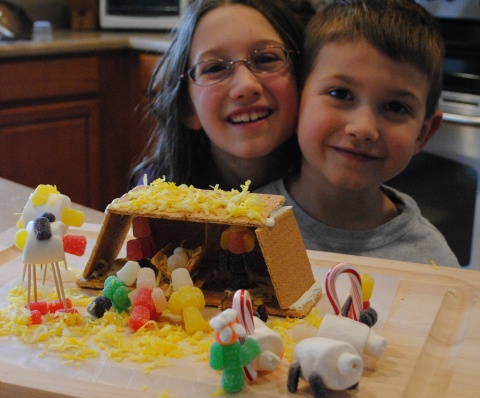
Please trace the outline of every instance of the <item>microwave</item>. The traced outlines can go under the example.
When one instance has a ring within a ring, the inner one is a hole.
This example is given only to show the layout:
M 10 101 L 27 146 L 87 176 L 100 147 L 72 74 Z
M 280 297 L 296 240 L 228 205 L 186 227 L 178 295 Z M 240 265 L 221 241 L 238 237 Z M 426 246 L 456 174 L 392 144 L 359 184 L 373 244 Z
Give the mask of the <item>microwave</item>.
M 101 28 L 114 29 L 133 29 L 156 30 L 169 30 L 175 27 L 188 4 L 189 0 L 99 0 L 99 22 Z

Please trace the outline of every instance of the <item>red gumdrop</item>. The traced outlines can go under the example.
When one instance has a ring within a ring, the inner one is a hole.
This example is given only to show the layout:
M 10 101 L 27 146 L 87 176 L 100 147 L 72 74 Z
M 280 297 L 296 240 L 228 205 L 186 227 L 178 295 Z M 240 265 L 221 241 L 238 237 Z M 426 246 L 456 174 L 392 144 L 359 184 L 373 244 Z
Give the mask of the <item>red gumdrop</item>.
M 159 321 L 162 314 L 162 312 L 158 312 L 155 310 L 150 312 L 150 320 L 157 321 Z
M 62 300 L 55 300 L 51 302 L 50 301 L 48 308 L 50 313 L 54 313 L 59 310 L 62 309 L 64 309 L 64 306 Z M 72 308 L 72 304 L 70 298 L 66 298 L 67 306 L 67 308 Z
M 230 234 L 230 239 L 228 245 L 228 250 L 233 253 L 236 254 L 242 254 L 246 252 L 244 239 L 245 233 L 244 231 L 232 231 Z
M 133 307 L 128 323 L 129 327 L 133 330 L 136 331 L 142 327 L 144 325 L 150 320 L 150 312 L 148 308 L 140 305 L 138 306 Z
M 31 324 L 41 324 L 42 322 L 42 315 L 39 310 L 34 310 L 36 309 L 32 310 L 31 311 Z
M 69 235 L 65 235 L 63 238 L 63 243 L 64 251 L 67 253 L 78 256 L 82 256 L 85 252 L 87 241 L 85 236 Z
M 45 301 L 38 301 L 36 302 L 31 302 L 30 304 L 30 308 L 28 308 L 32 311 L 35 310 L 40 312 L 40 314 L 44 315 L 48 313 L 48 303 Z M 27 308 L 27 305 L 25 305 L 25 308 Z
M 155 307 L 154 302 L 152 298 L 152 289 L 146 288 L 140 288 L 137 292 L 133 306 L 143 306 L 147 308 L 148 308 L 149 312 L 155 311 Z
M 138 216 L 133 218 L 132 223 L 132 228 L 133 236 L 137 238 L 145 238 L 150 236 L 151 234 L 151 230 L 149 220 L 147 217 L 145 217 Z
M 152 257 L 156 254 L 156 250 L 154 242 L 152 236 L 142 238 L 138 238 L 127 241 L 126 250 L 127 255 L 127 259 L 133 261 L 139 261 L 143 259 Z

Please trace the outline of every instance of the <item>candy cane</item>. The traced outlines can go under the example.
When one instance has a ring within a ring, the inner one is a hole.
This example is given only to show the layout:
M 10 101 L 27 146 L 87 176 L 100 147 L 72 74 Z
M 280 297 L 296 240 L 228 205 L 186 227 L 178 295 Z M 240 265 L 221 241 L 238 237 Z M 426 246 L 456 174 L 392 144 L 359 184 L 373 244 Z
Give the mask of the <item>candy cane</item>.
M 235 292 L 232 303 L 232 308 L 237 311 L 238 317 L 238 321 L 245 329 L 248 335 L 253 334 L 255 330 L 254 322 L 253 317 L 253 310 L 251 298 L 248 290 L 240 289 Z M 244 372 L 249 382 L 253 382 L 257 376 L 257 372 L 255 368 L 252 364 L 250 364 L 244 367 Z M 243 344 L 245 340 L 241 337 L 239 341 Z
M 338 263 L 328 271 L 325 282 L 325 287 L 331 310 L 337 315 L 341 312 L 341 308 L 335 286 L 336 280 L 341 273 L 345 273 L 349 276 L 352 287 L 352 298 L 353 310 L 351 314 L 351 318 L 357 321 L 363 308 L 361 280 L 360 276 L 356 270 L 351 266 L 345 263 Z

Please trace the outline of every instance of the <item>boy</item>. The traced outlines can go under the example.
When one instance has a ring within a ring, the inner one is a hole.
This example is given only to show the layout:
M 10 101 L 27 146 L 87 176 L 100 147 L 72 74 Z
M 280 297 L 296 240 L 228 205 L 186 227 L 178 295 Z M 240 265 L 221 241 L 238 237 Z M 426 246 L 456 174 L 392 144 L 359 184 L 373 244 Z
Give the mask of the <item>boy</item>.
M 311 249 L 423 263 L 458 267 L 458 261 L 439 231 L 422 216 L 414 200 L 408 196 L 382 185 L 405 168 L 413 156 L 419 152 L 441 125 L 442 115 L 436 108 L 441 89 L 444 50 L 443 42 L 432 18 L 421 6 L 410 0 L 345 0 L 334 2 L 323 9 L 309 22 L 304 50 L 305 64 L 305 76 L 299 114 L 298 137 L 302 153 L 301 171 L 289 179 L 276 181 L 259 191 L 282 194 L 287 198 L 286 204 L 292 204 L 307 248 Z

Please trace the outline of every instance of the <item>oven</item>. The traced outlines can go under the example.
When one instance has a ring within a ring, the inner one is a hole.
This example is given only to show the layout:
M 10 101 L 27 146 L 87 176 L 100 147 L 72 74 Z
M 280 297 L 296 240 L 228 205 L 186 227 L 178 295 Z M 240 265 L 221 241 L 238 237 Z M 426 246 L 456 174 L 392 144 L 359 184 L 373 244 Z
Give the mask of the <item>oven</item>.
M 422 152 L 413 158 L 411 163 L 404 172 L 387 184 L 399 189 L 411 195 L 418 203 L 423 215 L 428 219 L 443 233 L 462 266 L 480 271 L 480 0 L 416 0 L 437 18 L 446 45 L 443 90 L 439 105 L 444 114 L 443 125 Z

